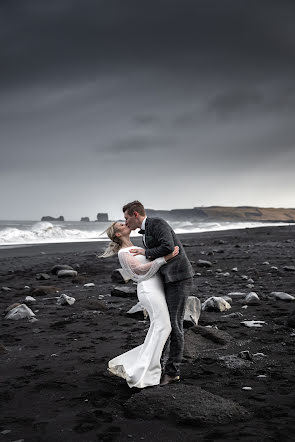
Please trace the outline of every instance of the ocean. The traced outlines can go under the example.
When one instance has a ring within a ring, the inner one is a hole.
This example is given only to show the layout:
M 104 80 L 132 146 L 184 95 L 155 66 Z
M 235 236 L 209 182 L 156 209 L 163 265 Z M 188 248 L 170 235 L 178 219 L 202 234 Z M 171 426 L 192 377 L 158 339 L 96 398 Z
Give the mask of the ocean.
M 104 232 L 111 222 L 92 222 L 66 221 L 62 222 L 58 221 L 51 222 L 25 221 L 12 221 L 0 220 L 0 248 L 15 246 L 38 244 L 72 242 L 104 241 L 108 238 Z M 285 225 L 288 223 L 239 222 L 188 222 L 178 221 L 170 223 L 176 233 L 194 233 L 208 231 L 214 231 L 268 226 Z M 138 236 L 138 232 L 132 232 L 131 236 Z

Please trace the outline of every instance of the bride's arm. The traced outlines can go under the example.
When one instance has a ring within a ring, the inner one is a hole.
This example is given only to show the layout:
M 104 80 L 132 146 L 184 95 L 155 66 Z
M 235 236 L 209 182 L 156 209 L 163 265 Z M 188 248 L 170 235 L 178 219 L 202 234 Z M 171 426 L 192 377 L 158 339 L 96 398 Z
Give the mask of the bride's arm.
M 138 259 L 130 254 L 129 251 L 121 251 L 118 255 L 121 266 L 134 281 L 139 282 L 146 280 L 154 276 L 162 265 L 166 264 L 166 260 L 163 256 L 152 261 L 142 264 L 140 263 Z

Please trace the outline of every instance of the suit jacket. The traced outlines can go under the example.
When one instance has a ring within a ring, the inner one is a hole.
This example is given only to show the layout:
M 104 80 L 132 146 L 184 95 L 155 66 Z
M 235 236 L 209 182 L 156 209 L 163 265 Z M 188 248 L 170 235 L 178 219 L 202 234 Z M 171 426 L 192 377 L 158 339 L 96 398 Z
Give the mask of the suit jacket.
M 179 255 L 169 261 L 164 265 L 159 270 L 163 277 L 165 283 L 180 281 L 190 278 L 194 276 L 194 272 L 189 260 L 180 241 L 173 230 L 167 222 L 161 218 L 147 218 L 145 225 L 145 247 L 146 249 L 145 254 L 148 259 L 154 259 L 165 256 L 173 251 L 175 246 L 179 246 Z

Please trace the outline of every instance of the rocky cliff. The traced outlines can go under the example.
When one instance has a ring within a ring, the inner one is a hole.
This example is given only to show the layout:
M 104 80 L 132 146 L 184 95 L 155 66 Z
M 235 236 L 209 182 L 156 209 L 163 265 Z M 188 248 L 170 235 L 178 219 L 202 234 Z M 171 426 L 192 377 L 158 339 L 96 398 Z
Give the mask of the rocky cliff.
M 264 208 L 249 206 L 230 207 L 222 206 L 212 206 L 208 207 L 197 207 L 189 209 L 159 210 L 147 209 L 148 216 L 155 217 L 160 217 L 170 221 L 223 221 L 240 222 L 244 221 L 285 222 L 295 222 L 295 209 L 289 208 Z

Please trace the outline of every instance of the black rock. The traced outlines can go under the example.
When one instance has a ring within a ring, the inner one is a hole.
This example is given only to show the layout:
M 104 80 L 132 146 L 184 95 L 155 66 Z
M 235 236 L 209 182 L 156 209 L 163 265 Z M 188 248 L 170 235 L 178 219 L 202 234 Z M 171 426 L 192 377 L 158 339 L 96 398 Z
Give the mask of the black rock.
M 201 259 L 199 259 L 197 263 L 197 266 L 200 267 L 212 267 L 212 263 L 210 261 L 206 261 Z
M 36 275 L 36 279 L 39 280 L 46 280 L 50 279 L 50 275 L 49 275 L 46 273 L 39 273 L 37 274 Z
M 176 421 L 179 424 L 193 425 L 195 426 L 215 424 L 230 424 L 234 421 L 247 419 L 252 416 L 245 408 L 234 402 L 217 395 L 213 394 L 194 385 L 176 384 L 171 384 L 164 387 L 155 387 L 151 389 L 144 389 L 139 393 L 132 395 L 124 405 L 127 411 L 130 416 L 148 420 L 157 418 Z
M 61 270 L 74 270 L 73 267 L 72 267 L 68 265 L 55 265 L 50 271 L 50 273 L 55 274 L 56 274 Z

